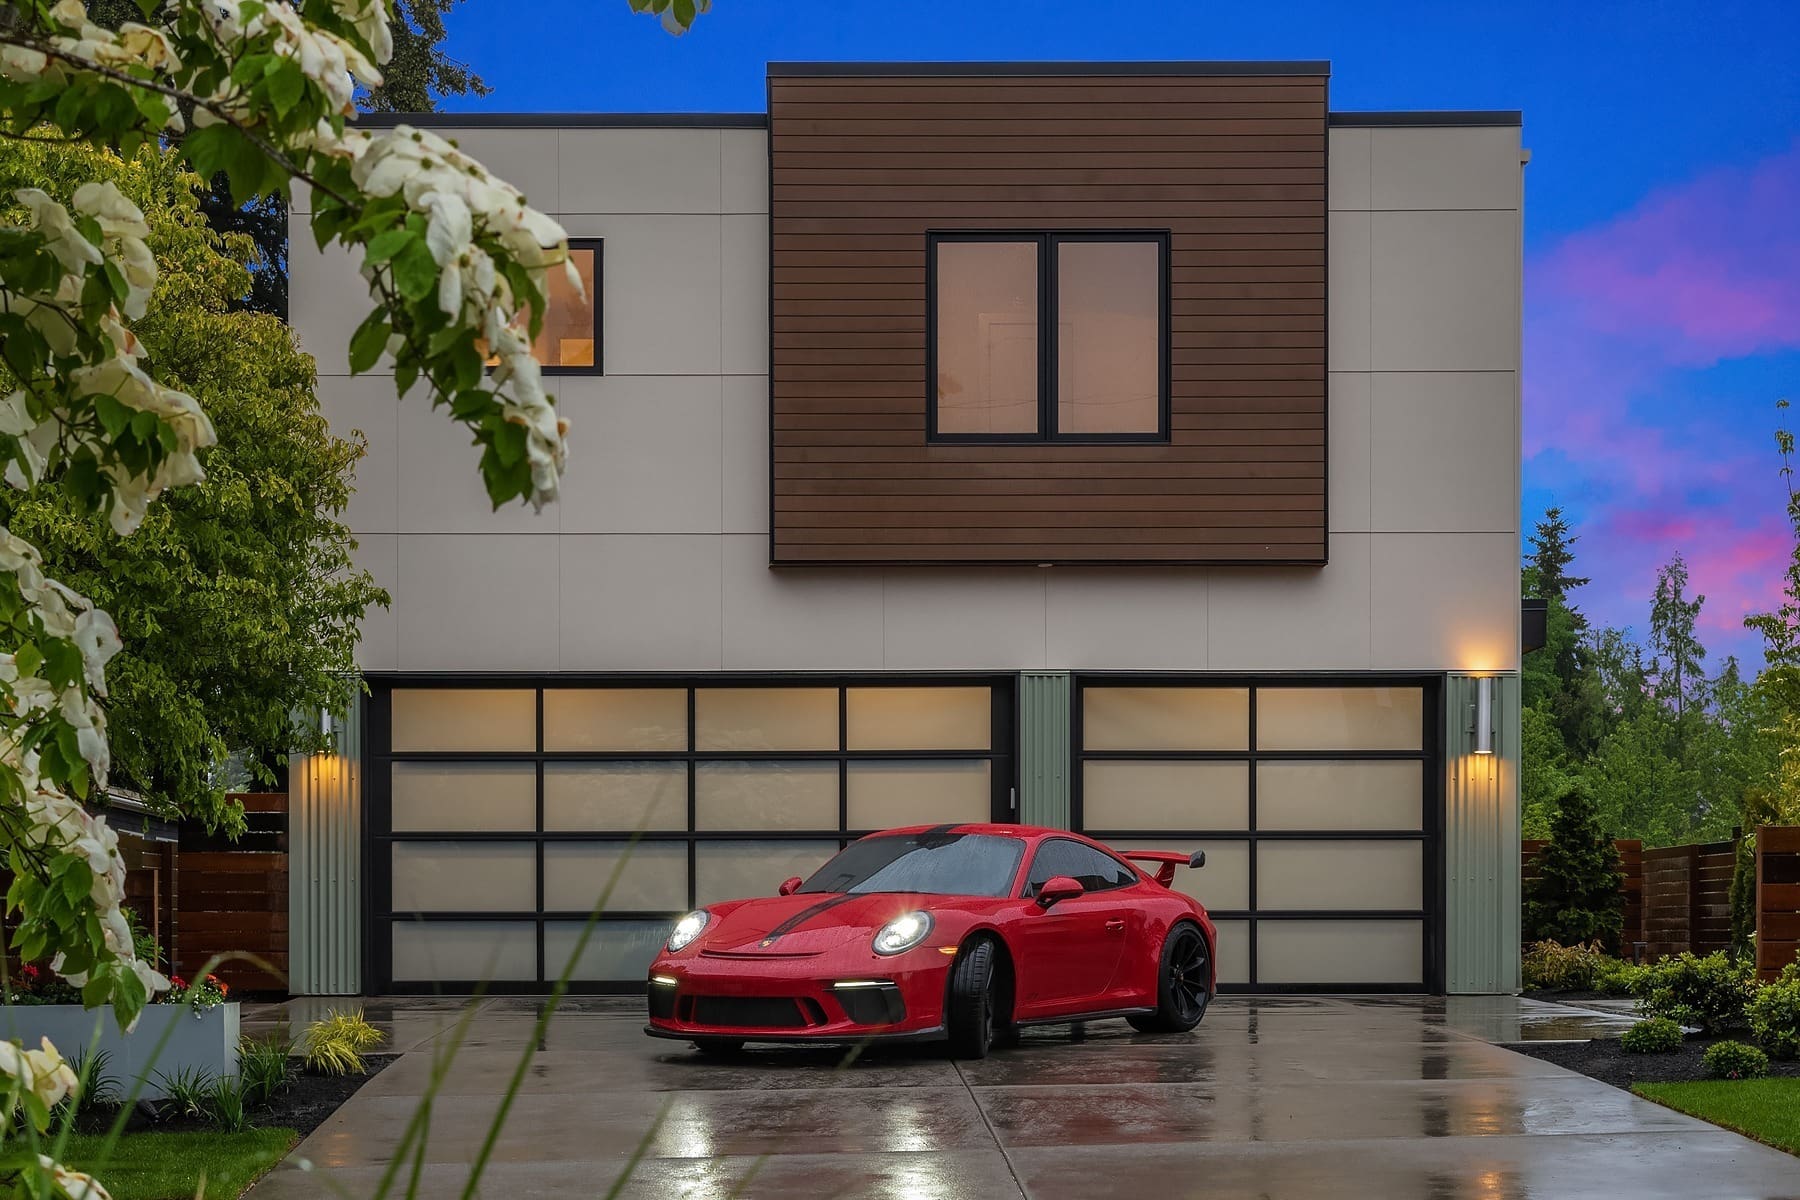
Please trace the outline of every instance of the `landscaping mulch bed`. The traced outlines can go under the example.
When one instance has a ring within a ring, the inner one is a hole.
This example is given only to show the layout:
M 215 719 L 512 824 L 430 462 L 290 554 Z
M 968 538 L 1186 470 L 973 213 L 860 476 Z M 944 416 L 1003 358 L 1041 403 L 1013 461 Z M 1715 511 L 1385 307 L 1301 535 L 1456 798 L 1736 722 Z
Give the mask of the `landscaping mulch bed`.
M 1708 1079 L 1701 1057 L 1707 1048 L 1719 1041 L 1747 1039 L 1689 1037 L 1678 1050 L 1656 1054 L 1631 1053 L 1624 1050 L 1617 1039 L 1595 1039 L 1584 1042 L 1539 1042 L 1507 1043 L 1508 1049 L 1584 1074 L 1601 1081 L 1627 1090 L 1635 1083 L 1658 1082 L 1688 1082 Z M 1800 1078 L 1800 1061 L 1772 1060 L 1769 1065 L 1769 1076 Z
M 1608 1000 L 1617 1001 L 1631 998 L 1620 994 L 1588 990 L 1566 990 L 1562 991 L 1540 990 L 1527 990 L 1520 993 L 1522 998 L 1537 1001 L 1552 1003 L 1561 1003 L 1600 1000 Z
M 266 1129 L 293 1129 L 303 1137 L 315 1130 L 366 1083 L 400 1056 L 392 1054 L 365 1054 L 366 1073 L 360 1075 L 326 1076 L 296 1072 L 270 1105 L 255 1108 L 248 1113 L 251 1126 Z M 176 1132 L 201 1131 L 213 1128 L 205 1119 L 191 1117 L 157 1117 L 153 1104 L 138 1104 L 125 1125 L 126 1132 Z M 119 1110 L 95 1105 L 84 1110 L 75 1123 L 79 1132 L 99 1134 L 109 1130 Z

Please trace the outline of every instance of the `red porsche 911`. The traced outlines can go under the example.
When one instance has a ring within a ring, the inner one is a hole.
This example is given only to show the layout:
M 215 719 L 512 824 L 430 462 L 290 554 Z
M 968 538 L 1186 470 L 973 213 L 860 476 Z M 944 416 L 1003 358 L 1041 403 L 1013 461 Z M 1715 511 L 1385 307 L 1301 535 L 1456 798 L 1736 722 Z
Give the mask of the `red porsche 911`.
M 849 1042 L 865 1040 L 945 1040 L 956 1057 L 980 1058 L 1023 1026 L 1123 1017 L 1140 1031 L 1190 1031 L 1201 1019 L 1216 987 L 1214 926 L 1199 902 L 1170 888 L 1177 866 L 1201 866 L 1205 855 L 1146 851 L 1118 853 L 1076 833 L 1028 826 L 970 824 L 900 829 L 868 836 L 850 845 L 803 882 L 797 877 L 782 883 L 778 896 L 716 903 L 681 918 L 649 972 L 647 1034 L 692 1042 L 703 1052 L 728 1053 L 755 1042 Z M 1131 864 L 1153 863 L 1154 875 Z

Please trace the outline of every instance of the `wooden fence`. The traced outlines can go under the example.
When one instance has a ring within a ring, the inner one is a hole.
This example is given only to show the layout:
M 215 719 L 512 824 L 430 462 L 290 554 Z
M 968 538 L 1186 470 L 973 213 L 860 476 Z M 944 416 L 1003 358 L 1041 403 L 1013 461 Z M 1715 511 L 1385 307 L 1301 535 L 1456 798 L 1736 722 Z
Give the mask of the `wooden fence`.
M 287 795 L 281 793 L 245 793 L 236 797 L 245 805 L 248 830 L 236 843 L 192 828 L 183 828 L 177 869 L 178 887 L 173 972 L 191 978 L 216 954 L 246 951 L 266 961 L 280 974 L 274 974 L 248 962 L 233 961 L 216 968 L 216 973 L 236 992 L 285 992 L 288 963 L 288 870 L 286 848 Z
M 1644 940 L 1643 877 L 1643 850 L 1641 841 L 1636 839 L 1620 839 L 1615 842 L 1625 901 L 1621 935 L 1621 952 L 1629 959 L 1635 943 Z M 1538 856 L 1548 844 L 1547 840 L 1527 839 L 1522 842 L 1522 879 L 1527 884 L 1538 875 L 1539 868 Z
M 1800 956 L 1800 827 L 1765 827 L 1758 828 L 1756 850 L 1758 978 L 1764 982 L 1773 981 L 1782 968 Z
M 1643 900 L 1646 958 L 1653 959 L 1688 951 L 1702 955 L 1729 948 L 1731 940 L 1729 890 L 1735 863 L 1735 841 L 1727 841 L 1646 850 L 1643 854 Z

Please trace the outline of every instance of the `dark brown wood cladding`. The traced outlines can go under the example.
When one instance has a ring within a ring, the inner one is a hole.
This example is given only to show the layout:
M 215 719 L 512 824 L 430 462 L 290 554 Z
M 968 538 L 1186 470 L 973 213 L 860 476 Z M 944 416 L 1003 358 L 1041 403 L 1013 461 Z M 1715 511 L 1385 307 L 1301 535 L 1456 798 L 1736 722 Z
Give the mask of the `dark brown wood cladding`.
M 1322 75 L 854 75 L 771 76 L 772 559 L 777 565 L 903 563 L 1322 563 L 1326 556 L 1326 78 Z M 1158 444 L 929 444 L 926 435 L 926 232 L 983 229 L 1169 229 L 1170 439 Z

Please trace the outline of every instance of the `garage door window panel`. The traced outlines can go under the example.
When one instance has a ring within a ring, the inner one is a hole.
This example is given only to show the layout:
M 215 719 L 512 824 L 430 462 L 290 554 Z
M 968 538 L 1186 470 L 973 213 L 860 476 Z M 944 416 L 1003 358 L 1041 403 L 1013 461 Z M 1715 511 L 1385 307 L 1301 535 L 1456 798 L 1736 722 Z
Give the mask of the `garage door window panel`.
M 536 824 L 536 768 L 531 762 L 397 762 L 392 771 L 392 826 L 396 831 L 419 832 L 474 831 L 532 831 Z
M 578 762 L 547 762 L 543 769 L 544 830 L 557 832 L 686 831 L 688 824 L 688 767 L 686 763 L 641 761 Z
M 1083 802 L 1088 828 L 1108 830 L 1245 830 L 1249 829 L 1249 764 L 1239 761 L 1124 760 L 1089 760 L 1083 767 Z
M 393 909 L 400 912 L 529 912 L 535 909 L 535 856 L 531 844 L 442 841 L 396 842 L 392 852 Z
M 850 830 L 871 831 L 911 824 L 953 824 L 986 822 L 990 818 L 993 784 L 991 760 L 985 758 L 954 760 L 852 760 L 846 768 L 847 826 Z
M 558 842 L 546 844 L 543 851 L 543 902 L 546 912 L 591 912 L 604 900 L 605 912 L 659 912 L 681 910 L 687 906 L 687 851 L 684 843 L 642 841 L 640 842 Z
M 788 831 L 835 829 L 838 824 L 839 770 L 836 762 L 735 761 L 699 763 L 695 781 L 695 829 L 721 831 L 777 830 Z

